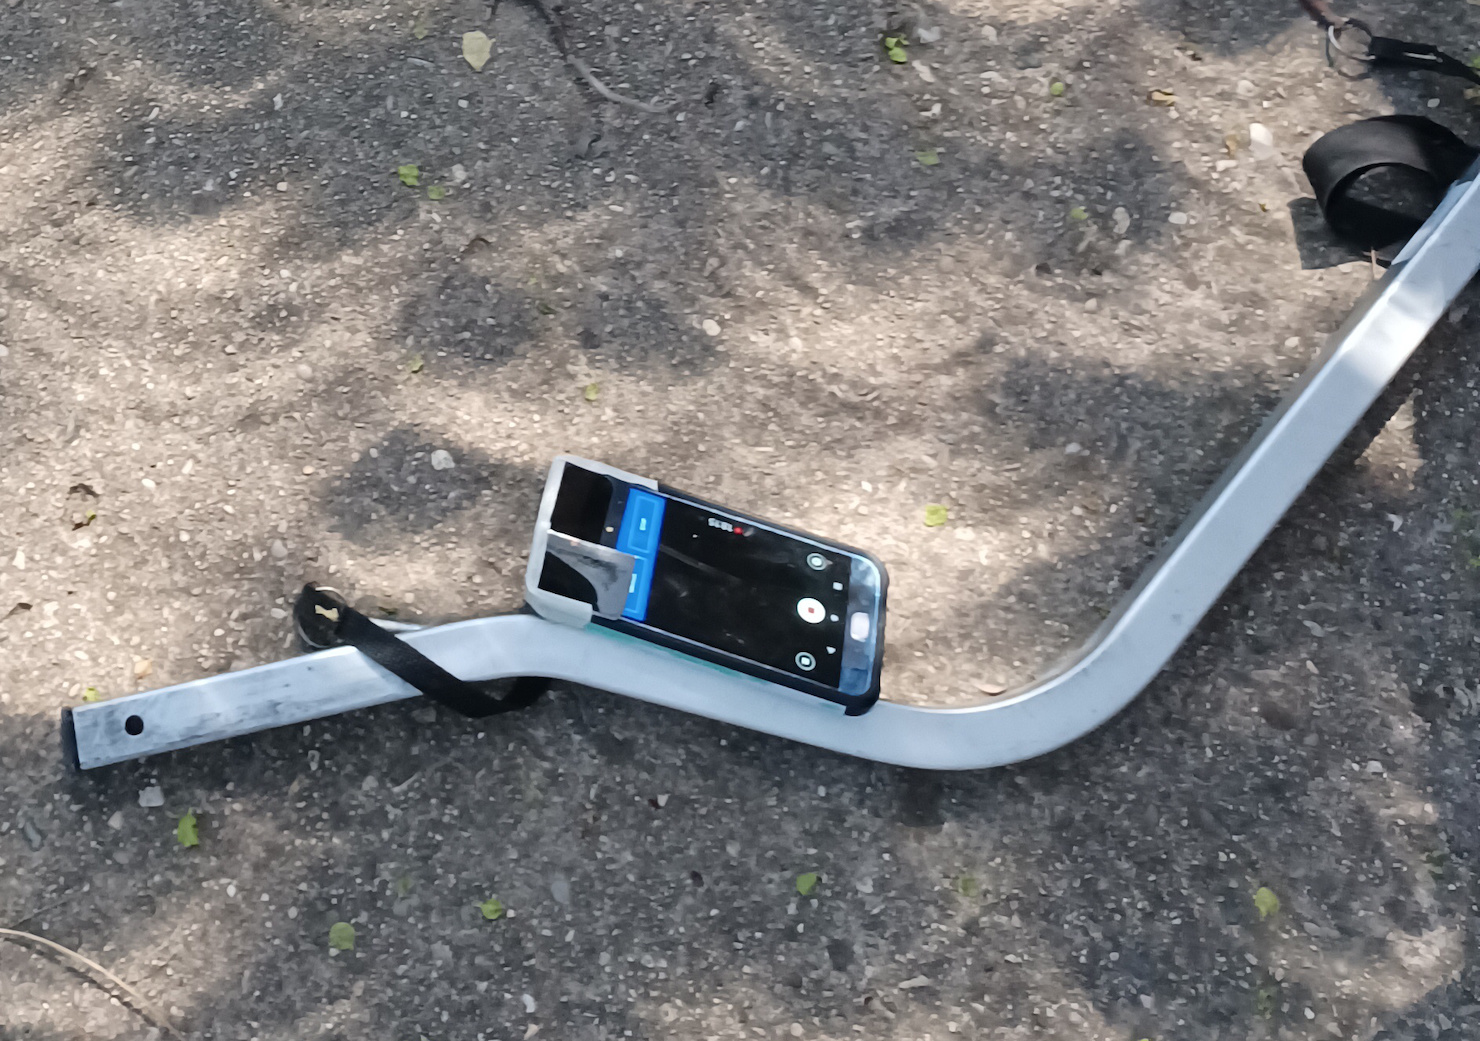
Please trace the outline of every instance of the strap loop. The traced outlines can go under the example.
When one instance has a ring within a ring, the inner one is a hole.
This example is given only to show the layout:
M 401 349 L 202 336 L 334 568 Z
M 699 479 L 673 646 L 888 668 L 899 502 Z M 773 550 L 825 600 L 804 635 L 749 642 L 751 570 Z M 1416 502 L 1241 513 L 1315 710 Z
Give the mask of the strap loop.
M 1480 85 L 1480 71 L 1432 45 L 1415 43 L 1375 35 L 1369 24 L 1357 18 L 1341 16 L 1333 10 L 1328 0 L 1299 0 L 1309 16 L 1326 32 L 1326 54 L 1328 62 L 1332 62 L 1334 55 L 1370 65 L 1412 69 L 1457 77 Z M 1367 37 L 1365 51 L 1359 51 L 1347 46 L 1344 41 L 1348 33 L 1357 33 Z
M 1430 213 L 1452 183 L 1462 176 L 1480 154 L 1443 126 L 1423 117 L 1398 115 L 1366 119 L 1337 129 L 1320 138 L 1306 153 L 1302 165 L 1316 193 L 1317 201 L 1329 225 L 1341 237 L 1365 250 L 1381 250 L 1408 239 L 1420 228 L 1427 217 L 1399 207 L 1353 197 L 1354 190 L 1365 176 L 1381 169 L 1398 170 L 1418 188 Z
M 312 650 L 341 645 L 353 646 L 376 663 L 421 692 L 425 696 L 466 717 L 480 719 L 530 706 L 549 687 L 549 681 L 541 677 L 521 677 L 514 680 L 512 688 L 501 696 L 494 694 L 495 684 L 467 682 L 455 676 L 354 609 L 335 593 L 308 583 L 294 604 L 294 621 L 301 641 Z

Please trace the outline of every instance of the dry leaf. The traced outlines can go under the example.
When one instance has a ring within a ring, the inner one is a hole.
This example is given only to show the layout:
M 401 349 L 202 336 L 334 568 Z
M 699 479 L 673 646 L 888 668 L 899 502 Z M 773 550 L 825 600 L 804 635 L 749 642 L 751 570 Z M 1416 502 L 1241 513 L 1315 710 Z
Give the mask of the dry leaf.
M 475 71 L 481 71 L 490 58 L 492 41 L 483 31 L 473 31 L 462 34 L 462 52 L 465 59 Z
M 1148 93 L 1147 99 L 1150 104 L 1163 107 L 1173 107 L 1176 103 L 1176 96 L 1171 91 L 1153 90 Z
M 134 663 L 134 675 L 136 679 L 141 680 L 149 676 L 153 670 L 153 663 L 151 659 L 136 659 Z

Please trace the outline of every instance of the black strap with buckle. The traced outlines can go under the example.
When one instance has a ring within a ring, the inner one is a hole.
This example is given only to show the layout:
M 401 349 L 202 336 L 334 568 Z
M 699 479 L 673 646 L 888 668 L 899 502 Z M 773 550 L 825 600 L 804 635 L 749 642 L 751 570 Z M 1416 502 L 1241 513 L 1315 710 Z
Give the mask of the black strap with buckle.
M 471 682 L 459 679 L 363 614 L 353 609 L 337 593 L 308 583 L 294 604 L 294 621 L 299 637 L 306 649 L 315 650 L 350 645 L 430 699 L 466 717 L 479 719 L 532 706 L 551 683 L 543 677 L 519 677 L 510 684 L 499 682 Z
M 1434 45 L 1411 42 L 1377 35 L 1368 23 L 1360 19 L 1341 16 L 1333 10 L 1328 0 L 1301 0 L 1301 4 L 1316 23 L 1327 33 L 1327 59 L 1333 62 L 1336 55 L 1376 67 L 1400 68 L 1427 72 L 1464 79 L 1480 85 L 1480 71 Z M 1365 46 L 1359 51 L 1348 44 L 1347 37 L 1357 35 L 1367 38 Z
M 1408 42 L 1392 38 L 1371 36 L 1367 48 L 1367 56 L 1373 65 L 1424 71 L 1464 79 L 1480 85 L 1480 71 L 1433 45 Z

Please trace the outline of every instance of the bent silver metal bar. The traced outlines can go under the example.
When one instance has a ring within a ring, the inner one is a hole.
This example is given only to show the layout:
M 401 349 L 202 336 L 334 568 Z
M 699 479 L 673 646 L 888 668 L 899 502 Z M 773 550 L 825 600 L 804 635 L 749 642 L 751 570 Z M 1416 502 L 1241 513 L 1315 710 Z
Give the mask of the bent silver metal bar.
M 454 674 L 473 680 L 532 675 L 570 681 L 870 760 L 927 769 L 958 770 L 994 767 L 1034 757 L 1067 744 L 1113 717 L 1153 679 L 1480 268 L 1480 167 L 1479 162 L 1451 188 L 1444 201 L 1229 467 L 1107 620 L 1077 653 L 1034 683 L 983 704 L 939 710 L 882 701 L 863 717 L 850 717 L 819 699 L 710 665 L 598 627 L 572 628 L 524 614 L 479 619 L 407 633 L 405 639 Z M 63 724 L 76 765 L 90 768 L 416 696 L 416 692 L 351 648 L 341 648 L 69 710 Z

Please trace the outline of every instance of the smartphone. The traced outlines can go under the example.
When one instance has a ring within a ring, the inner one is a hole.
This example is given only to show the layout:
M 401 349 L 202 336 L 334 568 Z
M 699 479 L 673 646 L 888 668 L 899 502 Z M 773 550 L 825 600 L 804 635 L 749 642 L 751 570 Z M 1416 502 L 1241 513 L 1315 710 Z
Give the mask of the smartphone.
M 564 455 L 551 467 L 526 583 L 531 605 L 538 613 L 555 615 L 561 602 L 576 602 L 591 609 L 577 617 L 843 705 L 852 716 L 866 711 L 879 697 L 887 574 L 882 564 L 870 554 L 723 507 L 603 464 Z

